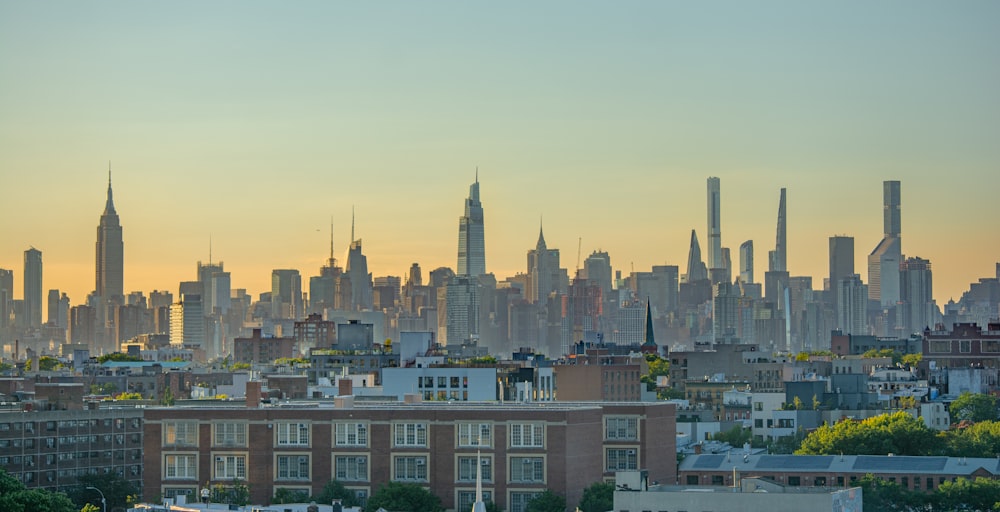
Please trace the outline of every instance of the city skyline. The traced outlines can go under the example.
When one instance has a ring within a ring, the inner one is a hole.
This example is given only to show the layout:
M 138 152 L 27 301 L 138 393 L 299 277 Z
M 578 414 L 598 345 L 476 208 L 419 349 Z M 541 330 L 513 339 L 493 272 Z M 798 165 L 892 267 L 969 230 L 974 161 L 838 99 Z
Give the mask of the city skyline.
M 1000 252 L 1000 204 L 993 199 L 1000 151 L 992 141 L 1000 128 L 996 65 L 998 5 L 969 2 L 961 10 L 930 3 L 836 6 L 783 5 L 769 9 L 728 3 L 724 17 L 706 6 L 641 4 L 614 7 L 580 3 L 569 17 L 558 5 L 531 6 L 531 14 L 457 4 L 419 7 L 400 4 L 389 15 L 375 7 L 304 4 L 292 9 L 242 3 L 237 11 L 222 5 L 139 6 L 112 2 L 87 6 L 65 3 L 56 8 L 10 3 L 0 6 L 0 66 L 5 76 L 0 102 L 0 217 L 0 267 L 15 271 L 15 291 L 23 288 L 23 253 L 30 245 L 44 252 L 44 288 L 67 292 L 73 304 L 83 303 L 94 282 L 94 228 L 104 201 L 103 167 L 110 158 L 115 170 L 115 204 L 124 232 L 124 291 L 170 290 L 195 277 L 196 262 L 212 259 L 225 262 L 234 286 L 257 294 L 268 289 L 272 269 L 295 268 L 305 277 L 316 275 L 328 257 L 329 219 L 333 214 L 336 257 L 346 262 L 349 208 L 357 207 L 357 227 L 372 274 L 404 276 L 414 261 L 427 271 L 455 264 L 455 220 L 479 165 L 489 270 L 501 279 L 525 270 L 525 255 L 535 245 L 539 214 L 544 216 L 548 247 L 562 250 L 562 265 L 573 274 L 579 242 L 583 257 L 603 249 L 623 275 L 666 263 L 685 267 L 691 228 L 708 248 L 703 186 L 710 175 L 722 179 L 725 225 L 720 244 L 733 250 L 754 239 L 758 281 L 774 243 L 775 204 L 780 188 L 787 188 L 788 271 L 818 279 L 827 274 L 828 237 L 841 233 L 856 239 L 855 267 L 868 283 L 866 254 L 882 237 L 882 181 L 901 181 L 905 256 L 925 258 L 933 263 L 935 298 L 941 306 L 993 271 Z

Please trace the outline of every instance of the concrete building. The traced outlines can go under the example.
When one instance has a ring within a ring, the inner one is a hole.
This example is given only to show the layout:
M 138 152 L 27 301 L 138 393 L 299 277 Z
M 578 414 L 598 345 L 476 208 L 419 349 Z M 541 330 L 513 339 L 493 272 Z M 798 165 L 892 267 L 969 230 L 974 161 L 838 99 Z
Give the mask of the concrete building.
M 146 410 L 144 457 L 144 498 L 190 494 L 206 484 L 228 486 L 238 477 L 250 488 L 251 502 L 266 502 L 281 488 L 315 494 L 331 479 L 337 479 L 363 499 L 389 481 L 418 483 L 440 498 L 448 511 L 469 505 L 475 488 L 477 451 L 481 454 L 484 498 L 511 512 L 524 512 L 527 502 L 547 489 L 566 497 L 568 503 L 578 503 L 586 487 L 624 470 L 646 468 L 651 478 L 667 482 L 676 479 L 674 404 L 575 403 L 513 404 L 413 403 L 367 404 L 342 396 L 330 407 L 287 406 L 267 408 L 197 407 L 150 408 Z
M 30 328 L 40 328 L 42 324 L 42 306 L 43 302 L 42 281 L 42 252 L 32 247 L 24 252 L 24 266 L 23 293 L 24 309 L 26 321 L 24 325 Z
M 233 358 L 235 362 L 248 363 L 269 363 L 280 358 L 292 358 L 300 355 L 296 348 L 296 339 L 291 337 L 263 337 L 261 329 L 254 328 L 250 337 L 238 337 L 233 340 Z
M 838 284 L 837 307 L 838 329 L 847 334 L 866 334 L 870 333 L 867 323 L 867 295 L 868 287 L 861 280 L 859 275 L 855 274 L 841 279 Z
M 271 315 L 272 319 L 297 319 L 304 316 L 301 282 L 301 277 L 297 269 L 276 269 L 272 271 L 271 286 Z
M 171 345 L 194 349 L 204 349 L 206 341 L 204 308 L 201 296 L 197 294 L 188 294 L 182 293 L 180 301 L 170 306 L 170 341 Z
M 883 215 L 884 237 L 868 257 L 868 263 L 869 299 L 880 303 L 883 308 L 893 308 L 900 299 L 899 267 L 902 259 L 901 238 L 900 181 L 884 181 L 883 186 Z
M 769 271 L 780 272 L 787 272 L 787 236 L 786 213 L 786 189 L 781 187 L 777 218 L 776 241 L 775 250 L 769 253 Z
M 721 239 L 721 186 L 719 177 L 709 177 L 707 180 L 707 210 L 708 266 L 709 271 L 724 269 Z
M 785 485 L 761 478 L 740 478 L 738 486 L 718 487 L 651 485 L 645 472 L 621 472 L 617 475 L 614 496 L 614 510 L 620 512 L 641 512 L 654 510 L 667 511 L 696 511 L 709 510 L 715 512 L 861 512 L 863 508 L 863 490 L 859 487 L 837 489 L 828 487 L 808 488 Z
M 937 309 L 933 296 L 933 281 L 930 261 L 917 257 L 911 257 L 902 262 L 900 266 L 900 302 L 901 314 L 897 312 L 897 320 L 900 325 L 900 335 L 905 336 L 914 333 L 921 333 L 925 329 L 935 325 Z
M 744 284 L 754 284 L 754 255 L 753 240 L 747 240 L 741 244 L 739 249 L 740 261 L 740 270 L 739 274 L 740 282 Z

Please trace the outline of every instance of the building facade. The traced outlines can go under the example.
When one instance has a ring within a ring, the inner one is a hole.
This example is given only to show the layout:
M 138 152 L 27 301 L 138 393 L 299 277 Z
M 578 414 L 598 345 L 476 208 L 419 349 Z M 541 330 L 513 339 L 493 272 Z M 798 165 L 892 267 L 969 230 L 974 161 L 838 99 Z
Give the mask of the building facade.
M 342 482 L 363 501 L 385 483 L 392 481 L 420 484 L 439 497 L 447 510 L 469 510 L 475 489 L 477 453 L 481 454 L 484 498 L 511 512 L 523 512 L 528 501 L 548 489 L 576 504 L 589 484 L 613 478 L 617 470 L 646 468 L 652 478 L 671 482 L 675 477 L 675 421 L 673 404 L 627 404 L 605 403 L 575 404 L 401 404 L 363 405 L 343 397 L 332 407 L 291 407 L 269 408 L 181 407 L 146 409 L 144 498 L 194 493 L 204 484 L 228 486 L 237 481 L 249 486 L 252 503 L 268 503 L 280 488 L 317 494 L 331 478 Z

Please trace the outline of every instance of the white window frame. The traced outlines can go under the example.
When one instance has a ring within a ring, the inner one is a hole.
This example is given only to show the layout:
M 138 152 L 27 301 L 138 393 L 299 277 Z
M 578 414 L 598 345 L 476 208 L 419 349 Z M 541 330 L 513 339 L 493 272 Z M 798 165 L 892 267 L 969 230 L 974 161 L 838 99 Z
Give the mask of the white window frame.
M 238 422 L 222 422 L 213 424 L 213 440 L 215 446 L 247 446 L 247 424 Z
M 410 422 L 408 423 L 393 423 L 393 430 L 394 446 L 399 447 L 427 447 L 428 429 L 427 424 L 422 422 Z
M 511 448 L 544 448 L 545 444 L 545 425 L 542 423 L 510 423 L 508 426 L 508 435 Z
M 407 482 L 427 482 L 429 473 L 428 467 L 430 458 L 426 455 L 395 455 L 393 458 L 393 468 L 392 481 Z
M 335 425 L 335 446 L 345 446 L 368 447 L 368 424 L 361 422 L 337 422 Z
M 545 458 L 540 456 L 511 456 L 509 464 L 509 481 L 515 483 L 544 484 L 546 479 L 545 470 Z
M 275 455 L 275 480 L 309 480 L 311 473 L 311 462 L 309 453 L 297 453 L 291 454 L 284 453 Z
M 176 422 L 166 422 L 163 426 L 163 446 L 198 446 L 198 422 L 178 421 Z
M 483 482 L 493 482 L 493 468 L 492 457 L 482 456 L 482 457 L 463 455 L 459 455 L 456 464 L 456 481 L 464 483 L 475 482 L 477 477 L 477 459 L 482 468 L 482 478 Z
M 614 441 L 635 441 L 639 440 L 639 416 L 605 416 L 605 440 Z
M 634 447 L 619 448 L 605 448 L 605 472 L 611 472 L 631 470 L 638 470 L 638 449 Z
M 471 510 L 476 498 L 476 491 L 473 489 L 456 489 L 455 503 L 457 511 Z M 493 501 L 493 493 L 492 489 L 482 489 L 482 497 L 484 504 Z
M 277 424 L 277 446 L 309 446 L 310 434 L 310 424 L 302 422 L 281 422 Z
M 234 479 L 247 480 L 247 454 L 213 454 L 213 480 L 232 480 Z
M 540 490 L 511 490 L 509 493 L 508 505 L 507 512 L 524 512 L 529 502 L 542 493 Z
M 351 454 L 336 454 L 334 457 L 334 479 L 340 481 L 361 482 L 365 482 L 369 481 L 369 456 L 360 454 L 355 455 Z
M 492 424 L 483 422 L 464 422 L 458 424 L 457 433 L 458 431 L 458 447 L 492 447 L 493 443 L 493 437 L 492 433 L 493 429 Z
M 164 453 L 163 474 L 165 480 L 198 480 L 198 471 L 197 454 L 187 453 Z

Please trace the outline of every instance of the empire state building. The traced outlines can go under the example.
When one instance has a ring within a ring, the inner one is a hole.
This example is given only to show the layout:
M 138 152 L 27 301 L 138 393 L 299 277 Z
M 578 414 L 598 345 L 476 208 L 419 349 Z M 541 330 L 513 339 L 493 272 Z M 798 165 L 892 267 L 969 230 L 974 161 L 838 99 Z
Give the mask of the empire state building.
M 111 181 L 111 173 L 109 167 L 109 176 L 106 205 L 97 230 L 96 255 L 96 295 L 100 297 L 103 302 L 112 301 L 120 303 L 124 295 L 123 290 L 123 247 L 122 228 L 113 201 Z

